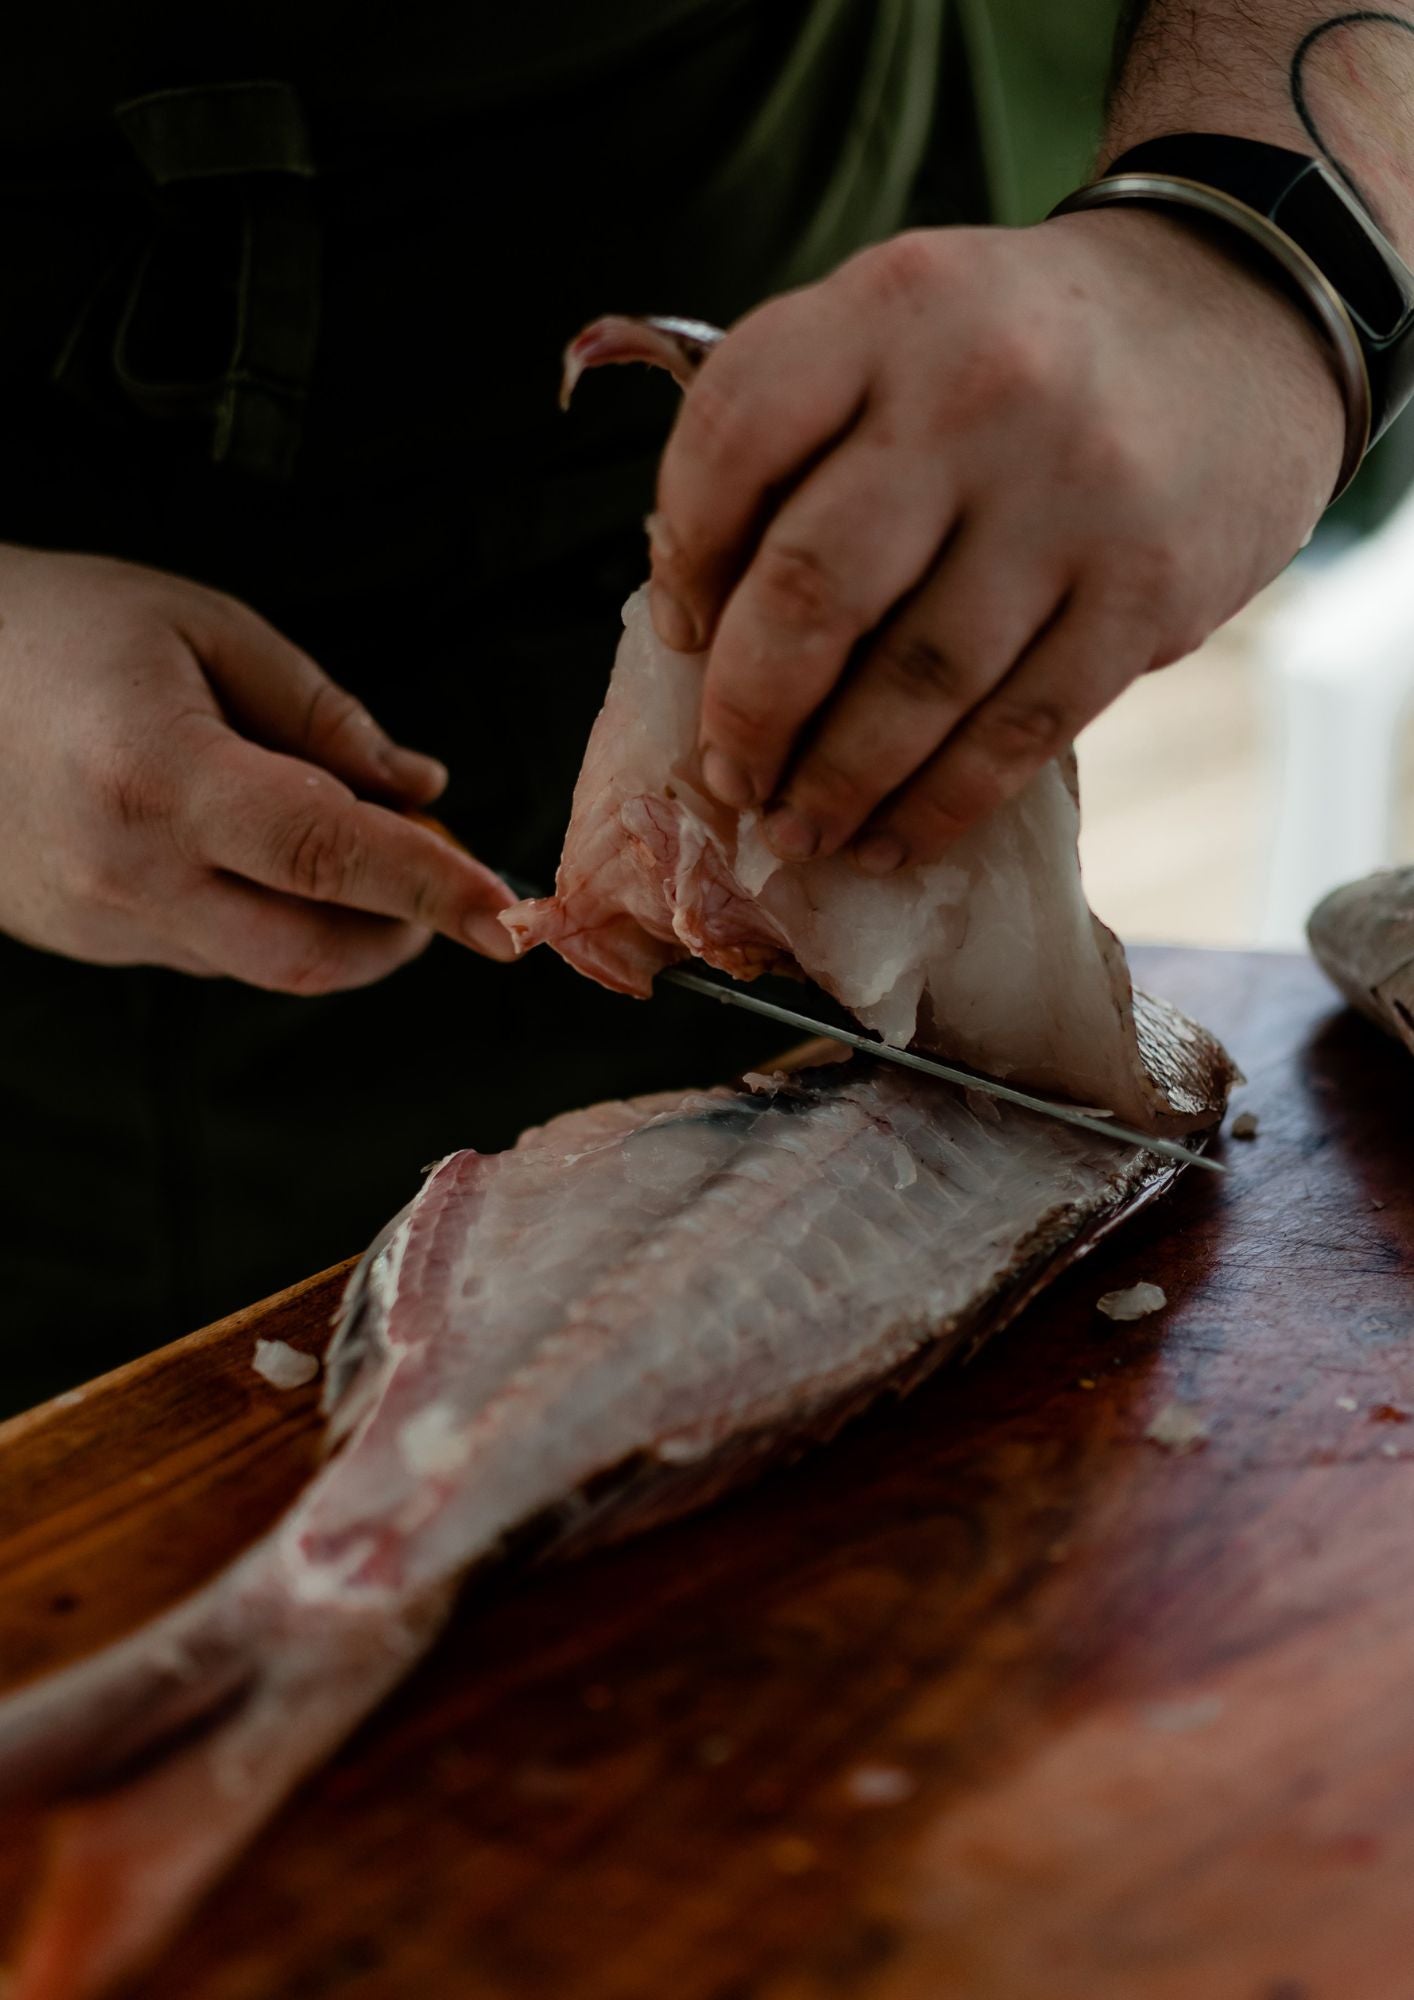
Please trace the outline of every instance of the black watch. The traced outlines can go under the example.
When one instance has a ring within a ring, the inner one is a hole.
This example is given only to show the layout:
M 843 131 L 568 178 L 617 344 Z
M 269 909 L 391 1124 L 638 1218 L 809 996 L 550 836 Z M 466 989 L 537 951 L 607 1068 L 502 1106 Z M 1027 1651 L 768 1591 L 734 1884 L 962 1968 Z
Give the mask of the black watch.
M 1101 178 L 1059 203 L 1053 215 L 1122 201 L 1143 201 L 1218 221 L 1264 252 L 1269 268 L 1314 318 L 1328 345 L 1346 409 L 1346 450 L 1335 492 L 1344 491 L 1366 452 L 1414 395 L 1414 274 L 1338 175 L 1317 157 L 1253 140 L 1217 134 L 1177 134 L 1146 141 L 1112 161 Z

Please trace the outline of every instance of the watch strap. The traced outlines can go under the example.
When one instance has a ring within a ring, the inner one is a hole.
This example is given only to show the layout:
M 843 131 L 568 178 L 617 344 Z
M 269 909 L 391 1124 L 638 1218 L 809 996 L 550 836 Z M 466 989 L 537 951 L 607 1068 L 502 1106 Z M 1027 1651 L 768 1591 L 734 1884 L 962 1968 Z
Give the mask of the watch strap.
M 1142 142 L 1111 163 L 1104 177 L 1149 172 L 1175 175 L 1221 189 L 1260 213 L 1306 251 L 1346 304 L 1370 368 L 1373 410 L 1372 437 L 1379 437 L 1414 394 L 1414 274 L 1359 199 L 1334 170 L 1318 157 L 1258 141 L 1220 134 L 1180 134 Z
M 1130 200 L 1196 213 L 1219 223 L 1260 251 L 1275 277 L 1314 319 L 1326 342 L 1346 410 L 1346 449 L 1335 491 L 1344 491 L 1366 452 L 1414 393 L 1414 274 L 1337 175 L 1313 156 L 1256 141 L 1220 134 L 1177 134 L 1144 142 L 1114 160 L 1099 179 L 1059 204 L 1054 214 Z

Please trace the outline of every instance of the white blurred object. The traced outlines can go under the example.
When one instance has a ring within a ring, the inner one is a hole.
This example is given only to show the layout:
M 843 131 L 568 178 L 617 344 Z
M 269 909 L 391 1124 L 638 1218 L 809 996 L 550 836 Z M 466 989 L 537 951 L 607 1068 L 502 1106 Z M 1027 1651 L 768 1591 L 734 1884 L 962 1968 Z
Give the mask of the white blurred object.
M 1411 494 L 1376 533 L 1327 562 L 1300 566 L 1287 580 L 1285 602 L 1275 609 L 1263 639 L 1262 662 L 1279 738 L 1279 765 L 1269 869 L 1259 928 L 1262 943 L 1283 946 L 1303 943 L 1305 921 L 1316 902 L 1329 890 L 1393 860 L 1399 726 L 1414 700 L 1414 501 Z

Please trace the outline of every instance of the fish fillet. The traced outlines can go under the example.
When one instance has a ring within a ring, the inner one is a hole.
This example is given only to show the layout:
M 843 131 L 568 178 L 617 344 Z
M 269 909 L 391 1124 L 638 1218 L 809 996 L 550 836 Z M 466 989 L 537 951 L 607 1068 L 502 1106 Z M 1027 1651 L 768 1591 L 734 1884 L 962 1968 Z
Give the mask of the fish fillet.
M 1332 892 L 1317 907 L 1309 920 L 1308 933 L 1313 953 L 1329 977 L 1354 1006 L 1414 1050 L 1414 868 L 1383 870 Z
M 904 1386 L 1004 1323 L 1051 1274 L 1172 1177 L 1157 1158 L 988 1100 L 979 1115 L 961 1093 L 875 1066 L 845 1064 L 760 1088 L 671 1093 L 563 1116 L 496 1157 L 461 1151 L 439 1164 L 353 1276 L 325 1378 L 332 1457 L 273 1531 L 196 1595 L 114 1646 L 0 1702 L 0 1800 L 63 1798 L 7 2000 L 92 2000 L 145 1964 L 291 1788 L 334 1748 L 434 1639 L 463 1575 L 533 1523 L 572 1543 L 617 1534 L 697 1505 L 790 1441 L 824 1436 L 886 1385 Z M 1223 1068 L 1211 1046 L 1189 1076 L 1198 1092 Z
M 646 998 L 663 967 L 693 954 L 741 980 L 774 970 L 809 976 L 888 1042 L 919 1045 L 993 1075 L 1109 1110 L 1143 1129 L 1177 1136 L 1206 1122 L 1209 1091 L 1192 1089 L 1192 1057 L 1203 1044 L 1184 1018 L 1133 990 L 1121 944 L 1089 909 L 1080 878 L 1078 793 L 1073 756 L 1045 767 L 1022 794 L 958 839 L 939 862 L 911 866 L 886 879 L 864 877 L 844 854 L 797 865 L 780 862 L 764 842 L 758 815 L 725 808 L 701 784 L 696 745 L 704 657 L 675 654 L 656 638 L 642 590 L 630 599 L 607 697 L 586 750 L 553 898 L 520 903 L 500 915 L 520 951 L 547 942 L 580 971 L 618 991 Z M 713 330 L 692 322 L 607 319 L 587 328 L 566 351 L 566 394 L 585 368 L 616 361 L 651 361 L 688 386 L 714 340 Z

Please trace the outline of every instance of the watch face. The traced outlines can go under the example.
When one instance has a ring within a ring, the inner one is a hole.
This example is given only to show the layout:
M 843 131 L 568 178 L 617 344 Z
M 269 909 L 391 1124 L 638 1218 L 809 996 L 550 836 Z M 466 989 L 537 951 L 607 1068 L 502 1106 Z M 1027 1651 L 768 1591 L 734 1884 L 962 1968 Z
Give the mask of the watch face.
M 1414 308 L 1414 290 L 1409 273 L 1391 247 L 1386 254 L 1367 214 L 1325 166 L 1312 160 L 1279 196 L 1270 210 L 1271 219 L 1306 249 L 1339 291 L 1361 331 L 1376 344 L 1387 342 L 1401 331 Z

